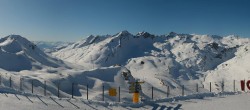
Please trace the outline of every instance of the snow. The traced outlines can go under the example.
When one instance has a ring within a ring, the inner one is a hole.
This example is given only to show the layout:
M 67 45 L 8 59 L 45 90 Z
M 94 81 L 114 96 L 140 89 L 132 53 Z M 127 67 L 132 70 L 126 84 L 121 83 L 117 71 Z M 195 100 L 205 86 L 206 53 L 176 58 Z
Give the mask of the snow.
M 210 93 L 204 94 L 199 94 L 182 97 L 176 97 L 162 100 L 148 101 L 137 104 L 121 102 L 99 101 L 82 99 L 80 98 L 66 98 L 46 97 L 38 95 L 25 94 L 15 93 L 11 94 L 7 93 L 1 93 L 0 96 L 1 99 L 0 108 L 1 109 L 15 110 L 17 108 L 23 110 L 34 110 L 32 109 L 41 110 L 47 110 L 51 109 L 58 110 L 63 110 L 86 109 L 90 110 L 103 109 L 122 110 L 131 109 L 174 109 L 197 110 L 209 110 L 214 109 L 225 110 L 246 109 L 250 107 L 248 103 L 250 101 L 248 97 L 249 97 L 250 93 L 234 93 L 214 94 Z
M 192 86 L 197 83 L 202 86 L 203 79 L 204 73 L 210 70 L 214 70 L 220 64 L 235 57 L 238 48 L 243 45 L 249 43 L 249 39 L 243 38 L 239 38 L 232 36 L 224 37 L 212 35 L 197 35 L 183 34 L 171 33 L 168 35 L 157 36 L 146 32 L 140 32 L 135 35 L 133 35 L 127 31 L 123 31 L 111 36 L 90 36 L 67 47 L 56 52 L 52 53 L 52 55 L 65 61 L 78 64 L 83 66 L 87 69 L 93 69 L 103 67 L 107 67 L 115 65 L 119 65 L 127 67 L 135 78 L 145 81 L 145 85 L 149 88 L 153 85 L 157 87 L 162 91 L 166 91 L 167 86 L 169 86 L 173 89 L 181 88 L 182 85 L 188 86 Z M 93 41 L 97 37 L 99 38 Z
M 59 41 L 55 42 L 49 41 L 33 41 L 34 44 L 41 49 L 46 53 L 49 53 L 57 51 L 66 47 L 71 44 L 73 43 L 69 42 L 63 42 Z
M 50 51 L 46 53 L 37 46 L 44 43 L 40 42 L 35 44 L 18 35 L 11 35 L 0 39 L 0 70 L 1 80 L 0 97 L 5 100 L 0 107 L 8 109 L 15 109 L 15 106 L 7 107 L 11 104 L 17 105 L 16 107 L 27 110 L 36 108 L 39 109 L 76 109 L 79 107 L 89 109 L 151 109 L 157 107 L 162 107 L 162 109 L 169 107 L 187 109 L 198 109 L 191 106 L 193 105 L 202 106 L 212 106 L 209 104 L 217 104 L 213 101 L 206 103 L 199 101 L 208 99 L 222 101 L 233 105 L 231 99 L 239 100 L 237 96 L 241 97 L 249 95 L 243 93 L 235 96 L 234 89 L 234 80 L 236 83 L 235 91 L 240 91 L 240 80 L 249 79 L 249 63 L 250 57 L 249 50 L 250 48 L 249 39 L 231 35 L 224 37 L 211 35 L 180 34 L 172 32 L 167 35 L 154 35 L 147 32 L 140 32 L 134 35 L 125 30 L 114 35 L 93 36 L 93 35 L 72 44 L 66 44 L 59 48 L 56 46 Z M 136 80 L 142 81 L 140 95 L 141 102 L 138 104 L 131 103 L 132 97 L 128 89 L 129 85 L 128 82 L 132 82 Z M 107 94 L 110 87 L 116 88 L 120 87 L 122 93 L 120 102 L 118 102 L 118 96 L 112 97 Z M 131 76 L 127 82 L 122 74 L 125 71 L 130 71 Z M 75 84 L 74 93 L 75 99 L 70 99 L 71 95 L 72 83 Z M 44 93 L 44 82 L 46 81 L 47 93 L 47 97 L 42 96 Z M 56 98 L 58 83 L 60 87 L 60 99 Z M 14 94 L 19 96 L 26 106 L 18 107 L 22 104 Z M 104 97 L 106 101 L 102 102 L 102 87 L 105 87 Z M 31 84 L 34 80 L 34 94 L 31 94 Z M 50 96 L 59 103 L 63 105 L 63 108 L 48 97 Z M 209 85 L 211 81 L 213 94 L 209 92 Z M 169 87 L 170 91 L 169 98 L 165 98 Z M 35 96 L 37 95 L 48 104 L 48 106 Z M 9 82 L 11 76 L 12 82 L 12 88 L 9 88 Z M 88 85 L 89 100 L 87 100 L 86 91 Z M 154 89 L 154 100 L 151 99 L 152 95 L 152 86 Z M 216 99 L 221 96 L 225 96 L 225 100 Z M 78 107 L 74 106 L 66 100 L 74 102 Z M 189 100 L 198 102 L 196 104 L 188 103 Z M 22 89 L 20 92 L 20 79 L 22 79 Z M 222 82 L 224 85 L 224 91 L 222 94 Z M 184 96 L 182 96 L 182 87 L 184 87 Z M 199 93 L 196 92 L 197 86 L 198 84 Z M 12 103 L 10 99 L 18 100 Z M 33 102 L 33 103 L 26 97 L 27 95 Z M 8 97 L 4 96 L 7 92 Z M 215 97 L 213 98 L 205 98 L 207 97 Z M 218 105 L 218 108 L 223 107 Z M 171 105 L 168 104 L 175 103 Z
M 238 84 L 240 81 L 241 80 L 248 80 L 250 77 L 250 73 L 249 75 L 250 69 L 249 71 L 250 65 L 249 67 L 250 54 L 248 50 L 250 47 L 249 45 L 245 45 L 241 47 L 240 47 L 236 53 L 235 52 L 236 56 L 235 57 L 219 65 L 218 66 L 215 70 L 213 70 L 206 72 L 207 75 L 204 83 L 208 85 L 209 82 L 216 82 L 218 83 L 224 81 L 227 87 L 228 88 L 232 90 L 233 84 L 232 82 L 235 80 Z M 235 85 L 239 88 L 240 85 Z M 227 83 L 230 82 L 232 83 Z M 215 87 L 214 85 L 213 87 Z
M 36 69 L 40 69 L 46 66 L 53 67 L 67 67 L 62 61 L 48 56 L 42 51 L 38 48 L 32 43 L 26 39 L 18 35 L 11 35 L 0 39 L 0 59 L 2 63 L 0 64 L 0 68 L 10 71 L 16 71 Z
M 232 110 L 246 110 L 250 107 L 248 103 L 249 103 L 249 98 L 248 98 L 250 94 L 248 93 L 242 93 L 244 94 L 232 95 L 219 95 L 215 97 L 206 97 L 198 99 L 183 100 L 170 102 L 161 102 L 153 104 L 150 104 L 145 106 L 146 108 L 152 106 L 154 107 L 152 108 L 159 109 L 163 108 L 168 109 L 176 109 L 193 110 Z

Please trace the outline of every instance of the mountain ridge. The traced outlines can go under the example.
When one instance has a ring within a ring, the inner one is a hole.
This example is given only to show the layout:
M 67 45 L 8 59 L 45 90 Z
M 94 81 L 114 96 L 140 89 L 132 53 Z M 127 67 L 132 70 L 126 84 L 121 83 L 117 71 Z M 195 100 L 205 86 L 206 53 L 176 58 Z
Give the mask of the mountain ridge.
M 203 73 L 207 71 L 215 69 L 218 65 L 235 57 L 235 53 L 237 52 L 240 47 L 250 43 L 250 40 L 247 38 L 241 38 L 234 36 L 230 36 L 224 37 L 213 35 L 180 34 L 172 32 L 168 34 L 159 36 L 155 35 L 145 32 L 141 32 L 135 35 L 132 34 L 127 31 L 123 31 L 116 34 L 107 36 L 100 37 L 93 42 L 89 43 L 85 42 L 84 46 L 72 48 L 72 45 L 78 45 L 82 42 L 77 42 L 61 50 L 52 53 L 52 55 L 56 57 L 69 62 L 78 64 L 90 69 L 113 66 L 114 65 L 120 65 L 128 68 L 131 72 L 134 77 L 145 81 L 155 86 L 161 86 L 165 84 L 170 85 L 174 88 L 178 87 L 186 81 L 191 80 L 199 80 L 200 76 L 204 75 Z
M 19 71 L 23 70 L 40 69 L 46 66 L 49 67 L 58 67 L 62 66 L 66 67 L 66 66 L 62 61 L 51 57 L 46 54 L 36 46 L 36 45 L 25 38 L 19 35 L 10 35 L 0 39 L 0 60 L 5 63 L 1 63 L 0 65 L 0 68 L 10 71 Z

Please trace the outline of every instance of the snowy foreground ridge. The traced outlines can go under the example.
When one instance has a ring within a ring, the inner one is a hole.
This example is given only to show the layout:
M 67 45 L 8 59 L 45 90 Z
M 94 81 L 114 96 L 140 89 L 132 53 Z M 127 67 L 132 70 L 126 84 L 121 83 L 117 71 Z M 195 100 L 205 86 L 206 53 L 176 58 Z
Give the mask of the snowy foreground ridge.
M 45 43 L 39 42 L 31 42 L 27 39 L 18 35 L 11 35 L 0 39 L 0 85 L 1 98 L 6 101 L 1 103 L 0 109 L 15 109 L 15 107 L 26 110 L 29 109 L 125 109 L 195 109 L 190 106 L 196 106 L 196 103 L 186 103 L 185 100 L 195 100 L 198 106 L 210 106 L 196 99 L 206 100 L 206 97 L 226 97 L 222 101 L 232 103 L 226 99 L 240 99 L 236 96 L 243 97 L 250 94 L 241 94 L 241 80 L 247 81 L 250 76 L 250 68 L 249 64 L 250 58 L 250 39 L 232 35 L 223 37 L 214 35 L 206 35 L 180 34 L 172 32 L 166 35 L 155 35 L 145 32 L 141 32 L 135 35 L 132 34 L 127 31 L 123 31 L 114 35 L 94 36 L 90 36 L 74 43 L 66 43 L 62 44 L 58 43 L 47 49 Z M 132 77 L 144 83 L 141 86 L 140 98 L 141 102 L 138 104 L 132 104 L 132 95 L 129 91 L 129 84 L 122 74 L 125 71 L 130 71 Z M 115 88 L 118 94 L 115 96 L 109 96 L 109 88 Z M 20 107 L 21 100 L 25 100 L 26 107 Z M 215 98 L 208 98 L 212 105 Z M 14 106 L 7 107 L 8 104 L 14 104 Z M 10 102 L 14 99 L 14 103 Z M 120 87 L 120 92 L 117 91 Z M 208 108 L 202 108 L 201 110 Z

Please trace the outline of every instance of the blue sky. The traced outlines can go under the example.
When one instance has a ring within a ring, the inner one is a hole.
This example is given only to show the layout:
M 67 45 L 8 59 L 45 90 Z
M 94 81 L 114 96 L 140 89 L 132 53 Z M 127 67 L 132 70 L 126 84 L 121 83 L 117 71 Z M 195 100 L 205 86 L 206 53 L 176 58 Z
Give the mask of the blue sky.
M 145 31 L 158 35 L 166 34 L 172 31 L 179 33 L 186 33 L 226 35 L 234 34 L 246 37 L 250 37 L 250 0 L 0 0 L 0 38 L 12 34 L 19 34 L 31 40 L 56 41 L 76 41 L 89 35 L 99 35 L 114 34 L 123 30 L 127 30 L 134 34 L 138 32 Z

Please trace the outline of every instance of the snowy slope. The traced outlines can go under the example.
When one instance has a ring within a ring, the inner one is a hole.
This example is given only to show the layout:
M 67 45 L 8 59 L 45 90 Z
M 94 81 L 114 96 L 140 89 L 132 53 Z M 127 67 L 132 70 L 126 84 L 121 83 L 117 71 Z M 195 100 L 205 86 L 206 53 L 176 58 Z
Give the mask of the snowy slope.
M 88 84 L 89 95 L 89 99 L 102 100 L 102 88 L 104 85 L 106 89 L 105 92 L 105 100 L 116 101 L 118 97 L 112 97 L 108 96 L 107 92 L 108 88 L 112 87 L 116 88 L 120 87 L 122 92 L 123 92 L 123 96 L 121 97 L 121 101 L 125 101 L 130 100 L 131 94 L 129 94 L 128 89 L 128 82 L 124 80 L 124 79 L 121 73 L 127 69 L 126 68 L 118 66 L 113 67 L 105 67 L 97 69 L 91 70 L 80 70 L 61 68 L 46 68 L 39 70 L 25 70 L 18 72 L 11 72 L 4 70 L 0 69 L 1 82 L 0 83 L 3 87 L 10 87 L 10 79 L 12 84 L 11 87 L 18 91 L 21 90 L 21 91 L 31 93 L 32 83 L 34 84 L 34 93 L 42 95 L 44 94 L 44 83 L 46 80 L 46 88 L 47 88 L 46 92 L 48 95 L 57 96 L 58 94 L 57 88 L 60 83 L 60 97 L 71 97 L 72 89 L 72 83 L 75 83 L 74 94 L 75 97 L 81 97 L 86 99 L 86 90 Z
M 73 43 L 69 42 L 59 42 L 61 41 L 56 42 L 42 41 L 33 41 L 34 44 L 41 49 L 46 53 L 50 53 L 56 51 L 57 51 L 64 48 L 69 45 Z
M 172 32 L 167 35 L 156 36 L 146 32 L 141 32 L 135 35 L 132 34 L 127 31 L 123 31 L 114 35 L 96 36 L 90 36 L 72 44 L 64 48 L 52 53 L 52 55 L 63 60 L 63 61 L 53 58 L 42 51 L 34 44 L 22 37 L 17 35 L 11 35 L 4 38 L 0 39 L 0 67 L 1 83 L 3 88 L 10 87 L 10 76 L 12 79 L 12 88 L 17 92 L 22 84 L 22 91 L 30 93 L 32 81 L 34 81 L 34 92 L 40 95 L 44 93 L 44 81 L 47 81 L 47 94 L 53 96 L 57 96 L 57 88 L 60 84 L 60 97 L 71 97 L 72 87 L 72 83 L 75 83 L 74 93 L 75 97 L 86 99 L 86 90 L 88 84 L 89 95 L 89 99 L 98 101 L 102 100 L 102 87 L 105 86 L 105 92 L 104 97 L 107 102 L 117 101 L 119 96 L 113 97 L 109 96 L 107 90 L 111 87 L 116 88 L 121 87 L 121 102 L 131 102 L 132 96 L 128 91 L 128 83 L 121 74 L 124 71 L 130 71 L 133 78 L 143 81 L 141 95 L 141 100 L 151 100 L 151 92 L 153 86 L 154 90 L 154 100 L 165 100 L 168 88 L 170 86 L 170 97 L 177 97 L 181 95 L 184 84 L 185 95 L 191 95 L 196 93 L 196 83 L 200 92 L 209 92 L 209 83 L 212 82 L 212 91 L 217 92 L 221 91 L 220 82 L 231 82 L 224 85 L 227 91 L 233 91 L 233 80 L 240 81 L 238 80 L 250 78 L 249 71 L 248 61 L 250 57 L 249 51 L 250 47 L 249 39 L 245 38 L 240 38 L 236 36 L 230 36 L 224 37 L 212 35 L 202 35 L 180 34 Z M 238 81 L 235 89 L 239 90 Z M 64 61 L 70 62 L 66 64 Z M 20 84 L 22 78 L 23 82 Z M 67 65 L 70 65 L 70 69 Z
M 188 96 L 170 99 L 160 100 L 154 101 L 150 101 L 137 104 L 133 104 L 129 102 L 126 103 L 122 102 L 97 101 L 92 100 L 88 100 L 80 98 L 73 99 L 71 98 L 61 98 L 59 99 L 55 97 L 46 97 L 38 95 L 25 94 L 19 93 L 1 93 L 0 95 L 1 101 L 0 105 L 0 109 L 12 110 L 16 110 L 17 108 L 21 110 L 34 110 L 32 109 L 41 110 L 77 110 L 81 109 L 94 110 L 104 109 L 119 110 L 125 110 L 129 109 L 138 110 L 144 109 L 143 110 L 161 109 L 159 110 L 169 109 L 180 110 L 178 109 L 191 110 L 212 110 L 210 109 L 219 110 L 245 110 L 249 108 L 249 93 L 238 94 L 234 95 L 230 94 L 221 94 L 207 95 L 203 94 L 199 95 L 195 95 L 198 97 L 193 97 Z M 5 87 L 0 89 L 6 89 Z
M 0 64 L 0 68 L 10 71 L 19 71 L 23 70 L 40 69 L 44 67 L 44 66 L 53 67 L 66 67 L 66 65 L 60 60 L 50 57 L 38 48 L 32 43 L 26 39 L 18 35 L 11 35 L 0 39 L 0 59 L 1 63 Z
M 233 90 L 233 82 L 235 79 L 238 90 L 240 90 L 240 80 L 249 80 L 250 78 L 250 67 L 249 63 L 250 59 L 250 52 L 249 54 L 250 44 L 242 46 L 237 50 L 235 57 L 219 65 L 216 69 L 209 71 L 206 72 L 205 83 L 207 86 L 209 83 L 210 82 L 217 82 L 215 83 L 217 84 L 213 83 L 213 86 L 212 86 L 215 91 L 219 91 L 222 89 L 214 85 L 217 85 L 215 84 L 219 85 L 223 82 L 225 82 L 225 87 L 229 89 L 229 90 Z
M 213 35 L 201 35 L 183 34 L 179 34 L 172 32 L 167 35 L 156 36 L 146 32 L 141 32 L 135 35 L 133 35 L 127 31 L 123 31 L 111 36 L 90 36 L 84 40 L 75 43 L 65 48 L 53 53 L 54 56 L 69 62 L 75 63 L 83 66 L 89 69 L 104 67 L 108 67 L 114 65 L 121 65 L 127 67 L 135 78 L 145 81 L 148 87 L 153 85 L 161 88 L 162 91 L 166 91 L 166 87 L 169 86 L 174 89 L 179 88 L 183 85 L 203 84 L 203 72 L 215 69 L 218 65 L 235 57 L 235 54 L 240 46 L 249 44 L 249 39 L 230 35 L 231 36 L 224 37 Z

